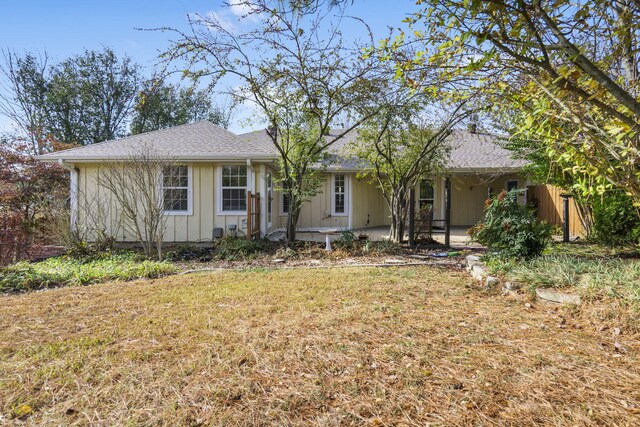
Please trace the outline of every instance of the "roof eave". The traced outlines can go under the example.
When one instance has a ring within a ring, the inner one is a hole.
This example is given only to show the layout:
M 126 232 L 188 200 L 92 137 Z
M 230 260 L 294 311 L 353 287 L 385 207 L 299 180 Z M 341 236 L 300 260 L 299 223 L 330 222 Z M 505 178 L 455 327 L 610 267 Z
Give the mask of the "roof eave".
M 463 173 L 507 173 L 522 172 L 524 167 L 524 166 L 500 167 L 465 167 L 467 168 L 453 167 L 455 168 L 446 167 L 442 169 L 441 173 L 445 174 L 448 173 L 456 174 Z
M 272 161 L 277 160 L 277 157 L 272 155 L 247 155 L 243 156 L 233 155 L 221 155 L 217 156 L 205 155 L 200 156 L 194 155 L 188 156 L 164 157 L 158 157 L 155 159 L 169 159 L 177 161 L 191 162 L 224 161 L 239 161 L 244 162 L 248 159 L 255 160 Z M 47 163 L 57 163 L 61 159 L 67 162 L 74 163 L 85 163 L 108 162 L 123 161 L 130 160 L 132 156 L 104 156 L 86 157 L 58 156 L 44 155 L 33 157 L 37 160 Z

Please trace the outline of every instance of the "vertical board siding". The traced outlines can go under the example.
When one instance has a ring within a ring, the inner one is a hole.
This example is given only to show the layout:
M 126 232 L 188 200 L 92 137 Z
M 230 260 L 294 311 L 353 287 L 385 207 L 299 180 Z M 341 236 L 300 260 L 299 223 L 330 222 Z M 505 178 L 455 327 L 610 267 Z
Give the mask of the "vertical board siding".
M 499 194 L 502 190 L 506 190 L 507 182 L 511 180 L 518 180 L 518 188 L 525 189 L 526 180 L 525 176 L 514 174 L 500 176 L 476 175 L 453 175 L 452 180 L 451 223 L 454 226 L 472 226 L 478 223 L 482 219 L 484 212 L 484 205 L 488 195 L 489 187 L 493 188 L 494 195 Z M 519 202 L 525 203 L 524 196 Z
M 537 215 L 539 219 L 543 220 L 552 225 L 562 226 L 563 222 L 563 199 L 560 195 L 565 192 L 557 187 L 550 185 L 534 185 L 528 187 L 528 201 L 537 205 Z M 575 201 L 571 198 L 569 209 L 570 235 L 575 236 L 584 235 L 585 231 L 580 220 Z
M 352 180 L 352 201 L 353 205 L 352 212 L 353 216 L 352 225 L 354 229 L 369 227 L 381 226 L 390 224 L 390 213 L 386 202 L 382 194 L 382 191 L 378 188 L 367 178 L 358 179 L 354 176 Z

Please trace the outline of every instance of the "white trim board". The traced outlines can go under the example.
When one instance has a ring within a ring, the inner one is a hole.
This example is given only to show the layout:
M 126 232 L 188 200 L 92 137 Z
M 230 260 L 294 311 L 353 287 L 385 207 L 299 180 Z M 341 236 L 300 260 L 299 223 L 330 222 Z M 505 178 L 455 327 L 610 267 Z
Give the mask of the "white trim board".
M 174 166 L 186 166 L 187 168 L 188 185 L 187 188 L 187 211 L 164 211 L 163 214 L 167 216 L 193 216 L 193 172 L 192 165 L 188 164 L 177 164 Z M 162 200 L 163 205 L 164 203 L 164 175 L 162 172 L 161 177 L 160 188 Z
M 233 163 L 220 163 L 215 165 L 216 171 L 216 179 L 214 183 L 215 189 L 217 194 L 216 199 L 216 206 L 215 211 L 218 216 L 246 216 L 248 210 L 230 211 L 222 211 L 222 205 L 223 207 L 222 171 L 225 166 L 242 166 L 246 167 L 247 175 L 247 180 L 245 188 L 245 198 L 246 196 L 246 191 L 252 191 L 253 189 L 252 180 L 254 180 L 254 176 L 250 167 L 245 163 L 231 162 Z

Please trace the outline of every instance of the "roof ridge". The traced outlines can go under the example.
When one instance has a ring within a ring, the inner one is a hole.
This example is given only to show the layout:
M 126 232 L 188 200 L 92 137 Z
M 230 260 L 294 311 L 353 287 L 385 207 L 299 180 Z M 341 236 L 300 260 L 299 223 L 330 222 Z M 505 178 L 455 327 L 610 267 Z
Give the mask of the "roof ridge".
M 238 134 L 236 135 L 240 137 L 245 136 L 251 134 L 263 132 L 265 132 L 268 130 L 265 128 L 261 129 L 260 129 L 247 132 Z

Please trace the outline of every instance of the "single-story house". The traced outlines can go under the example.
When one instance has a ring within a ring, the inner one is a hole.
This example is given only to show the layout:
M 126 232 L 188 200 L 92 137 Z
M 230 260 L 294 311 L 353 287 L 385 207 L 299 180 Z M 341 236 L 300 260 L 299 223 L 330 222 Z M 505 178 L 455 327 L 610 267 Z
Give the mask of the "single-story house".
M 201 122 L 155 131 L 39 156 L 39 161 L 57 162 L 71 171 L 71 209 L 72 223 L 81 228 L 97 216 L 103 217 L 107 228 L 122 241 L 133 241 L 134 237 L 117 226 L 117 207 L 110 193 L 96 183 L 99 168 L 107 163 L 129 159 L 141 145 L 149 146 L 172 159 L 171 178 L 162 180 L 166 220 L 165 242 L 205 242 L 222 233 L 247 234 L 247 192 L 260 193 L 259 232 L 263 236 L 284 230 L 286 223 L 287 201 L 274 187 L 274 177 L 277 173 L 276 151 L 265 130 L 237 135 L 207 121 Z M 448 139 L 452 151 L 444 169 L 438 176 L 424 177 L 416 190 L 416 205 L 432 204 L 434 218 L 444 218 L 445 201 L 444 180 L 448 177 L 451 181 L 451 226 L 472 226 L 481 219 L 486 198 L 504 189 L 525 188 L 529 183 L 522 169 L 524 162 L 512 158 L 510 152 L 497 145 L 495 137 L 489 134 L 455 129 Z M 358 177 L 359 163 L 339 155 L 342 149 L 357 137 L 352 131 L 331 148 L 340 160 L 328 165 L 324 171 L 326 178 L 319 192 L 303 208 L 298 225 L 299 231 L 312 231 L 327 227 L 342 229 L 358 229 L 390 224 L 389 211 L 380 190 L 367 180 Z

